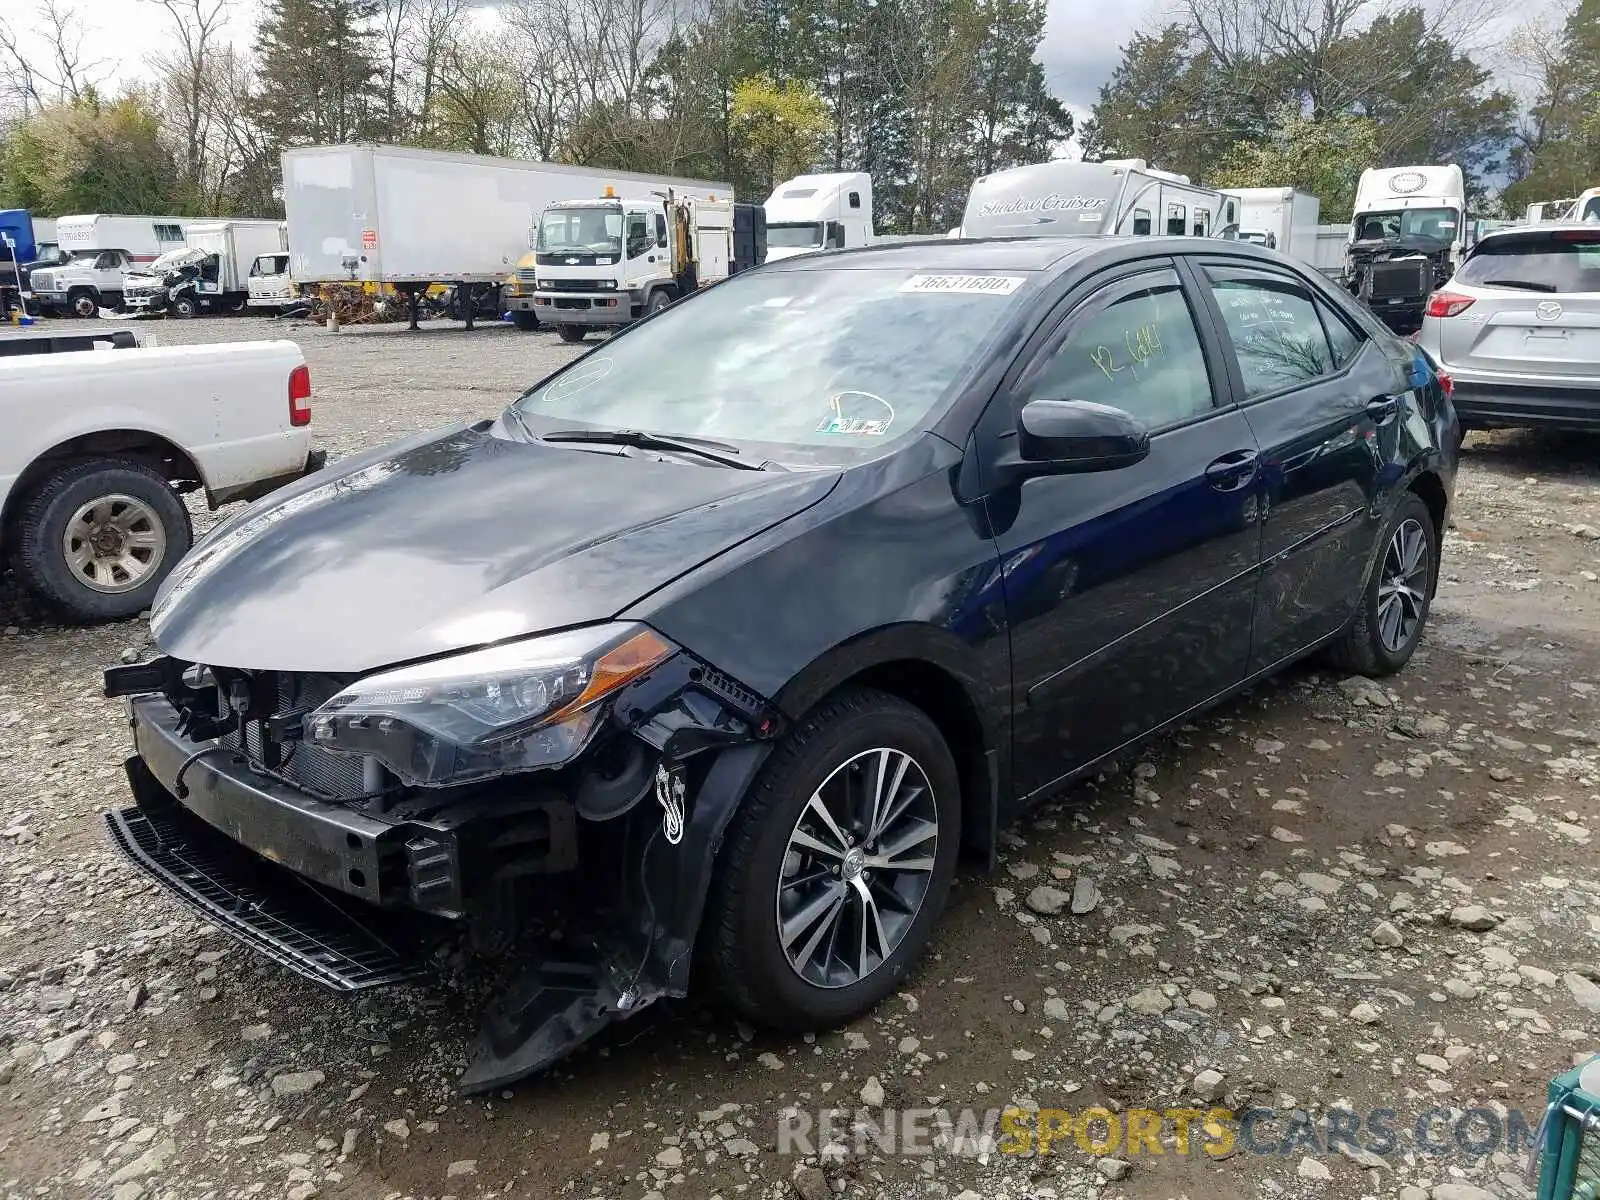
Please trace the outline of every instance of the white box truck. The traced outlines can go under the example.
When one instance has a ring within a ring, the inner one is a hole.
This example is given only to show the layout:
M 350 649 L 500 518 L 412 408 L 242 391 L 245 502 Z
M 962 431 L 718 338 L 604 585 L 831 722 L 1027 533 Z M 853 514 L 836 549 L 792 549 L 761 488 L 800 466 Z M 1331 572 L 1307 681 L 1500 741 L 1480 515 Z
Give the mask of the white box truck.
M 824 249 L 855 248 L 875 243 L 871 175 L 862 172 L 802 175 L 778 185 L 764 204 L 767 235 L 766 262 Z
M 281 243 L 280 223 L 276 220 L 234 219 L 189 224 L 187 246 L 169 252 L 147 266 L 134 268 L 124 278 L 123 307 L 136 314 L 153 315 L 165 312 L 179 318 L 191 318 L 205 312 L 242 311 L 248 298 L 250 272 L 259 255 L 279 250 Z
M 56 223 L 57 243 L 70 258 L 62 265 L 31 271 L 29 285 L 42 311 L 66 311 L 78 317 L 95 317 L 101 307 L 115 307 L 121 303 L 124 273 L 136 265 L 153 263 L 162 254 L 185 245 L 188 219 L 175 217 L 86 214 L 59 217 Z
M 498 290 L 532 247 L 539 216 L 549 204 L 563 200 L 599 197 L 608 183 L 644 194 L 669 188 L 731 198 L 731 186 L 545 163 L 387 146 L 360 144 L 293 149 L 281 156 L 292 275 L 297 284 L 345 283 L 390 285 L 413 301 L 431 284 L 448 284 L 475 298 L 487 288 Z M 509 306 L 534 325 L 531 275 L 524 308 Z M 470 319 L 476 304 L 461 305 Z
M 1240 200 L 1238 240 L 1275 249 L 1307 263 L 1315 263 L 1317 248 L 1317 229 L 1320 218 L 1320 200 L 1315 196 L 1291 187 L 1227 188 L 1224 193 Z
M 250 268 L 247 283 L 248 296 L 247 305 L 253 309 L 280 312 L 302 304 L 300 288 L 291 271 L 291 257 L 288 250 L 288 222 L 278 222 L 278 246 L 258 254 Z

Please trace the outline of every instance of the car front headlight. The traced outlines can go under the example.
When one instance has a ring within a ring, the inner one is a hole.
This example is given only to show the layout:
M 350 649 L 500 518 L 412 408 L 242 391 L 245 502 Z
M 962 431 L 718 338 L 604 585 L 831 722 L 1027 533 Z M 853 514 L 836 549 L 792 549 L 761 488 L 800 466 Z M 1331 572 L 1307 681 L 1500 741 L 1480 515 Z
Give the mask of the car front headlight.
M 678 647 L 646 627 L 631 623 L 612 623 L 508 643 L 370 675 L 351 684 L 304 718 L 304 738 L 321 749 L 375 757 L 404 781 L 417 786 L 455 785 L 517 771 L 561 766 L 584 750 L 607 708 L 608 697 L 675 654 Z

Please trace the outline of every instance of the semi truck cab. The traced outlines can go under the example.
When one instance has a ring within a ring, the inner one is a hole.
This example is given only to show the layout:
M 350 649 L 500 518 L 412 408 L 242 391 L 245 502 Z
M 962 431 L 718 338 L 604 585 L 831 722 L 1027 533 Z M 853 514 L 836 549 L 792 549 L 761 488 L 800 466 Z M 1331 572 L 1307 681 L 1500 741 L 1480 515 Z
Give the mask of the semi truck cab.
M 766 202 L 768 262 L 824 249 L 859 248 L 875 241 L 871 176 L 866 172 L 802 175 L 777 186 Z

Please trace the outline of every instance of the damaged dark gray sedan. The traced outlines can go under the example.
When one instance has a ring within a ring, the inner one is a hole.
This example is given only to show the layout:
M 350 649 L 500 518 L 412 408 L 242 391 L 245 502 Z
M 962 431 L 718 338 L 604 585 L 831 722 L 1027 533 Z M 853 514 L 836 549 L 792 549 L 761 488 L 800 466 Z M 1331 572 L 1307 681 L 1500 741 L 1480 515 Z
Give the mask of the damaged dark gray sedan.
M 495 420 L 430 433 L 345 460 L 260 502 L 207 536 L 167 579 L 151 619 L 161 658 L 107 671 L 106 694 L 129 697 L 133 805 L 107 815 L 112 837 L 137 865 L 238 939 L 328 988 L 347 992 L 429 976 L 465 948 L 494 986 L 464 1090 L 503 1086 L 555 1060 L 609 1023 L 697 985 L 756 1022 L 792 1029 L 826 1028 L 860 1014 L 893 990 L 929 944 L 961 852 L 991 858 L 999 824 L 1109 755 L 1315 650 L 1374 676 L 1401 669 L 1423 634 L 1454 477 L 1456 424 L 1447 388 L 1423 359 L 1314 274 L 1247 245 L 1147 238 L 929 243 L 797 258 L 737 276 L 636 324 L 534 386 Z

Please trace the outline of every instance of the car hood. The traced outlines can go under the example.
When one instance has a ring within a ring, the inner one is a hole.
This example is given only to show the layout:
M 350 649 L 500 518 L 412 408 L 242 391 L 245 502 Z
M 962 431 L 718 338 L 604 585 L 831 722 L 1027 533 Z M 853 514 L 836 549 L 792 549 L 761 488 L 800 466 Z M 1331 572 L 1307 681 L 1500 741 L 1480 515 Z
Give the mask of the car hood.
M 152 631 L 161 650 L 183 660 L 249 669 L 353 673 L 528 634 L 608 619 L 671 580 L 822 499 L 839 480 L 837 471 L 754 472 L 508 440 L 485 424 L 432 433 L 342 461 L 262 500 L 204 538 L 165 582 L 152 612 Z

